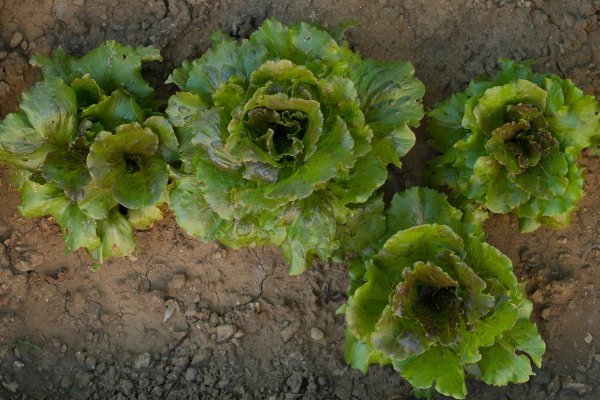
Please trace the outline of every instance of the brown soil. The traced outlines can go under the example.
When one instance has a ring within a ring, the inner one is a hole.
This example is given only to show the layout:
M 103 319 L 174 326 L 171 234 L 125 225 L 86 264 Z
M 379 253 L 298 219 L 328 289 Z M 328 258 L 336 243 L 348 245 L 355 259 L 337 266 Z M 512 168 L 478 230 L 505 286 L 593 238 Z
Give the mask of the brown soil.
M 138 261 L 112 260 L 99 272 L 91 272 L 89 258 L 83 253 L 65 255 L 59 231 L 51 220 L 23 220 L 17 213 L 18 195 L 9 188 L 9 173 L 2 169 L 0 220 L 0 325 L 0 400 L 17 399 L 351 399 L 411 399 L 409 386 L 390 368 L 373 367 L 366 376 L 347 367 L 342 356 L 344 320 L 334 312 L 343 301 L 347 282 L 344 266 L 319 264 L 300 277 L 288 277 L 281 256 L 274 248 L 260 248 L 232 251 L 193 240 L 176 227 L 170 215 L 150 231 L 138 233 Z M 0 0 L 0 116 L 16 109 L 18 94 L 36 80 L 37 72 L 26 63 L 32 53 L 47 53 L 60 44 L 73 53 L 83 53 L 110 37 L 133 45 L 154 44 L 161 48 L 166 62 L 149 67 L 146 75 L 157 86 L 182 59 L 199 56 L 209 45 L 209 34 L 219 29 L 238 37 L 245 37 L 266 17 L 273 16 L 285 22 L 304 19 L 330 26 L 354 18 L 359 24 L 348 32 L 349 42 L 366 56 L 382 59 L 411 59 L 428 90 L 425 100 L 427 107 L 465 86 L 469 79 L 482 72 L 493 73 L 498 57 L 539 60 L 538 67 L 571 78 L 588 93 L 600 95 L 600 0 L 558 1 L 463 0 L 407 1 L 314 0 L 303 2 L 268 0 Z M 542 229 L 533 234 L 519 235 L 515 220 L 507 216 L 493 217 L 487 224 L 490 241 L 513 260 L 517 274 L 525 283 L 535 306 L 534 317 L 548 345 L 543 367 L 530 383 L 498 388 L 470 382 L 471 399 L 600 399 L 600 306 L 600 159 L 587 155 L 580 162 L 587 169 L 586 194 L 570 227 L 561 231 Z M 418 184 L 418 176 L 430 154 L 423 130 L 394 188 Z M 323 339 L 315 340 L 310 333 L 314 327 L 325 333 Z M 19 44 L 15 32 L 25 37 Z

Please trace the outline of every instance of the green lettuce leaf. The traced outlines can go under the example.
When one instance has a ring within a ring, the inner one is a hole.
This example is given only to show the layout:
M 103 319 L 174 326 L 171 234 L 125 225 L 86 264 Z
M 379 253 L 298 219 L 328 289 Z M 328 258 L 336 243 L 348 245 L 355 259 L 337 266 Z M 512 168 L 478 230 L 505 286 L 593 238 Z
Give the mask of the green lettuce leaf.
M 168 171 L 165 161 L 157 155 L 159 140 L 157 135 L 149 128 L 144 128 L 136 123 L 118 126 L 114 135 L 109 132 L 101 132 L 96 138 L 87 157 L 87 163 L 91 176 L 101 186 L 112 189 L 113 195 L 118 202 L 129 209 L 136 209 L 151 206 L 158 202 L 164 194 L 168 180 Z
M 89 52 L 82 57 L 77 59 L 67 54 L 62 48 L 58 48 L 51 57 L 39 55 L 32 58 L 32 65 L 42 68 L 42 75 L 45 79 L 58 78 L 69 84 L 77 78 L 80 78 L 88 74 L 107 94 L 117 89 L 125 89 L 136 97 L 142 99 L 147 99 L 152 94 L 153 90 L 144 79 L 141 72 L 142 64 L 151 61 L 162 61 L 159 51 L 151 46 L 133 48 L 129 46 L 125 46 L 113 40 L 108 40 L 95 49 Z

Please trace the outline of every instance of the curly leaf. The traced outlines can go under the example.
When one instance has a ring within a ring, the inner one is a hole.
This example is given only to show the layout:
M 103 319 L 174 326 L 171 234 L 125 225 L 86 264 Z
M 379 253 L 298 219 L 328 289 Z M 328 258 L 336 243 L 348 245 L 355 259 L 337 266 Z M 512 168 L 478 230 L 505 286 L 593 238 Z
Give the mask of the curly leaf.
M 460 399 L 465 398 L 467 393 L 463 369 L 459 362 L 458 357 L 449 349 L 437 346 L 430 349 L 422 354 L 403 361 L 394 361 L 394 367 L 401 371 L 402 375 L 416 388 L 429 388 L 433 386 L 440 393 Z
M 101 245 L 92 252 L 93 257 L 101 262 L 111 257 L 121 257 L 134 255 L 135 247 L 135 241 L 133 235 L 133 231 L 132 227 L 116 207 L 111 210 L 106 218 L 98 222 L 98 227 L 97 229 L 98 235 L 101 239 Z
M 307 260 L 311 259 L 313 255 L 317 255 L 323 259 L 327 259 L 335 248 L 337 243 L 334 240 L 336 223 L 333 212 L 328 209 L 331 205 L 327 203 L 325 198 L 313 199 L 311 198 L 298 203 L 296 212 L 297 216 L 290 224 L 287 230 L 287 235 L 281 246 L 283 254 L 289 264 L 289 275 L 297 275 L 303 272 L 307 267 Z
M 42 68 L 42 74 L 45 79 L 58 78 L 70 84 L 75 79 L 89 74 L 105 92 L 109 93 L 116 89 L 125 89 L 140 99 L 146 99 L 152 94 L 153 90 L 142 77 L 141 68 L 143 63 L 154 61 L 163 61 L 159 51 L 151 46 L 133 48 L 129 46 L 124 46 L 114 40 L 110 40 L 105 42 L 79 59 L 69 56 L 61 47 L 49 58 L 38 55 L 32 59 L 32 64 Z
M 53 79 L 40 82 L 22 94 L 22 99 L 20 103 L 20 107 L 26 116 L 28 121 L 38 134 L 42 136 L 46 141 L 62 145 L 68 145 L 71 141 L 76 133 L 77 125 L 77 112 L 76 97 L 73 91 L 70 87 L 60 80 Z

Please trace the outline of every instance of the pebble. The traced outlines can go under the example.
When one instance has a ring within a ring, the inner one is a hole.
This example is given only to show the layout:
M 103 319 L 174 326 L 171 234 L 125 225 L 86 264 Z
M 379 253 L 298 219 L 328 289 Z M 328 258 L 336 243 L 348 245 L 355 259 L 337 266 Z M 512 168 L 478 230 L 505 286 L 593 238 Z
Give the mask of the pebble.
M 95 370 L 97 374 L 101 374 L 105 372 L 107 368 L 106 364 L 103 362 L 102 362 L 97 365 Z
M 7 57 L 8 56 L 8 52 L 5 50 L 0 50 L 0 60 L 1 60 Z
M 20 370 L 21 369 L 25 367 L 24 363 L 19 360 L 15 360 L 14 362 L 13 360 L 12 366 L 16 369 Z
M 220 342 L 224 341 L 230 338 L 234 335 L 236 331 L 236 327 L 230 324 L 224 324 L 226 325 L 221 325 L 216 327 L 216 333 L 217 341 Z
M 594 360 L 599 363 L 600 363 L 600 353 L 596 353 L 594 356 Z
M 134 386 L 132 382 L 126 379 L 121 379 L 119 382 L 119 388 L 122 394 L 123 394 L 129 398 L 132 393 Z
M 88 356 L 85 361 L 85 366 L 92 370 L 93 370 L 96 368 L 97 360 L 92 356 Z
M 17 383 L 13 382 L 2 382 L 2 386 L 12 393 L 16 393 L 19 387 L 19 386 Z
M 178 302 L 174 299 L 170 299 L 166 301 L 165 300 L 164 306 L 165 304 L 165 310 L 163 318 L 163 323 L 165 323 L 173 316 L 174 312 L 179 310 L 179 306 Z
M 186 309 L 184 316 L 189 317 L 194 317 L 197 313 L 196 305 L 195 303 L 191 303 Z
M 190 382 L 194 381 L 196 379 L 197 375 L 197 370 L 193 368 L 188 368 L 186 371 L 185 375 L 185 379 Z
M 563 390 L 568 390 L 577 392 L 580 395 L 586 394 L 588 392 L 592 389 L 591 386 L 582 383 L 576 382 L 568 382 L 562 385 Z
M 541 290 L 537 290 L 532 294 L 531 299 L 532 301 L 537 304 L 543 304 L 544 302 L 544 294 Z
M 13 48 L 17 47 L 20 44 L 24 37 L 22 33 L 18 31 L 15 31 L 11 37 L 9 42 L 9 46 L 12 48 Z
M 177 367 L 186 367 L 189 363 L 189 358 L 187 355 L 179 357 L 175 358 L 173 358 L 170 363 L 170 364 Z
M 294 321 L 286 327 L 285 328 L 281 330 L 281 335 L 284 342 L 285 343 L 287 343 L 294 335 L 299 328 L 300 326 L 300 321 Z
M 591 333 L 587 332 L 584 338 L 584 340 L 587 344 L 591 344 L 591 343 L 593 340 L 593 335 L 592 337 Z
M 145 368 L 149 366 L 151 361 L 151 357 L 149 353 L 146 352 L 139 355 L 136 359 L 134 363 L 134 367 L 137 369 Z
M 291 393 L 296 394 L 300 393 L 300 392 L 302 388 L 303 379 L 302 374 L 298 373 L 299 372 L 295 372 L 287 379 L 286 383 L 287 385 L 290 389 Z
M 169 281 L 168 286 L 169 290 L 173 291 L 177 291 L 181 289 L 185 286 L 186 282 L 186 278 L 184 274 L 178 274 L 175 276 Z
M 550 320 L 551 318 L 551 309 L 549 308 L 547 308 L 542 311 L 541 315 L 544 320 Z
M 204 377 L 204 382 L 203 380 L 204 385 L 211 387 L 214 386 L 217 381 L 217 378 L 213 375 L 209 374 Z
M 33 270 L 34 268 L 30 262 L 26 260 L 18 260 L 14 265 L 15 269 L 20 272 L 25 273 L 26 273 Z
M 70 377 L 66 375 L 64 376 L 63 376 L 60 382 L 60 384 L 61 388 L 65 389 L 69 389 L 71 387 L 72 383 L 72 381 Z
M 311 338 L 316 341 L 318 341 L 323 340 L 325 336 L 323 332 L 319 329 L 315 327 L 313 327 L 310 332 Z
M 65 353 L 67 352 L 67 348 L 66 344 L 62 344 L 60 347 L 60 352 L 64 354 Z

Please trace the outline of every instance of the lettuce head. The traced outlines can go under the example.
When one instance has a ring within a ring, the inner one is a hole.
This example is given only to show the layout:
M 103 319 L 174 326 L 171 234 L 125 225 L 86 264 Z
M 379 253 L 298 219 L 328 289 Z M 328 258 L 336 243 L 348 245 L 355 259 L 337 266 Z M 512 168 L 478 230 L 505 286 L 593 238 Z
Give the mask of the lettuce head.
M 386 180 L 388 163 L 400 165 L 400 158 L 414 145 L 415 137 L 409 127 L 418 125 L 423 113 L 421 104 L 424 88 L 408 62 L 381 63 L 362 59 L 343 42 L 338 42 L 325 31 L 304 23 L 287 26 L 268 19 L 249 39 L 238 42 L 217 33 L 213 38 L 213 46 L 199 58 L 174 71 L 168 81 L 176 84 L 182 90 L 170 98 L 166 112 L 175 129 L 181 148 L 182 169 L 176 178 L 170 196 L 171 204 L 179 225 L 192 235 L 207 241 L 216 239 L 228 246 L 269 245 L 280 246 L 293 274 L 302 273 L 315 255 L 326 259 L 338 245 L 336 238 L 336 224 L 346 220 L 352 206 L 366 201 Z
M 494 78 L 481 78 L 471 82 L 468 88 L 435 107 L 429 114 L 428 130 L 434 140 L 434 145 L 442 154 L 430 162 L 429 175 L 432 184 L 448 187 L 458 199 L 472 201 L 485 207 L 495 213 L 513 213 L 518 217 L 522 233 L 532 231 L 543 225 L 557 229 L 568 225 L 578 202 L 583 194 L 583 171 L 577 164 L 581 151 L 593 144 L 600 134 L 600 118 L 598 102 L 593 96 L 586 95 L 570 81 L 551 74 L 533 73 L 529 66 L 509 60 L 500 60 L 501 70 Z
M 434 390 L 457 399 L 467 395 L 465 377 L 470 376 L 492 385 L 526 382 L 532 374 L 531 362 L 539 367 L 546 347 L 530 317 L 532 307 L 513 273 L 511 261 L 484 240 L 482 225 L 485 215 L 472 207 L 463 213 L 451 206 L 443 195 L 431 189 L 412 188 L 394 196 L 386 212 L 381 199 L 376 199 L 361 208 L 354 223 L 359 227 L 377 223 L 378 229 L 357 231 L 353 225 L 344 227 L 340 237 L 354 243 L 370 243 L 348 261 L 351 280 L 348 303 L 339 310 L 346 315 L 345 359 L 354 367 L 366 373 L 370 364 L 390 365 L 421 393 Z M 383 216 L 378 221 L 373 219 L 374 214 Z
M 178 159 L 178 143 L 172 127 L 164 117 L 153 115 L 149 106 L 153 90 L 142 78 L 141 67 L 144 62 L 161 60 L 159 52 L 151 47 L 130 48 L 113 41 L 108 41 L 77 60 L 59 48 L 51 57 L 36 56 L 32 63 L 42 68 L 42 80 L 23 93 L 19 110 L 7 116 L 0 124 L 0 159 L 15 168 L 15 180 L 21 192 L 20 212 L 27 217 L 52 216 L 62 229 L 67 251 L 85 248 L 100 262 L 111 256 L 130 256 L 135 250 L 133 230 L 146 228 L 163 215 L 158 207 L 166 198 L 168 175 L 167 165 Z

